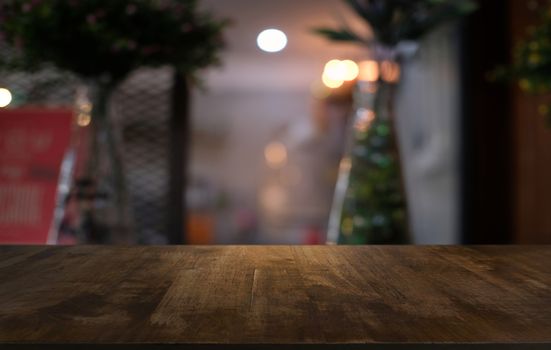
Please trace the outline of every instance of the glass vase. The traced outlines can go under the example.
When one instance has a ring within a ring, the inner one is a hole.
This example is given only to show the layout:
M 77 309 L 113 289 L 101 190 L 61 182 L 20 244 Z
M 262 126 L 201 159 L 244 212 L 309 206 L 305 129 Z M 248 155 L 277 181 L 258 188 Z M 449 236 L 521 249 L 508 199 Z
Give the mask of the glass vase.
M 80 242 L 98 244 L 124 244 L 133 242 L 126 180 L 122 158 L 122 146 L 121 137 L 111 105 L 114 90 L 114 86 L 93 81 L 80 89 L 77 95 L 77 124 L 86 128 L 81 135 L 85 135 L 87 150 L 81 154 L 82 169 L 75 183 L 75 190 L 79 208 L 79 222 L 77 233 Z
M 393 60 L 364 61 L 361 74 L 354 91 L 354 114 L 350 121 L 348 140 L 344 156 L 341 161 L 328 230 L 328 243 L 349 244 L 402 244 L 409 243 L 406 200 L 394 118 L 394 95 L 400 72 L 399 64 Z

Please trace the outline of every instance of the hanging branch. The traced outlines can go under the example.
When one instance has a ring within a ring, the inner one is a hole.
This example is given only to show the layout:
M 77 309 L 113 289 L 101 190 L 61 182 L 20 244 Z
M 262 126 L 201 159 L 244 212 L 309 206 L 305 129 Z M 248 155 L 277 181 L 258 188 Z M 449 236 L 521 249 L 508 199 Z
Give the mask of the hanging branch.
M 314 32 L 334 41 L 354 42 L 370 47 L 375 43 L 392 48 L 402 41 L 413 41 L 418 40 L 438 26 L 449 21 L 463 16 L 473 11 L 477 8 L 476 2 L 471 0 L 344 0 L 373 32 L 374 38 L 365 38 L 344 26 L 336 29 L 330 28 L 315 28 Z

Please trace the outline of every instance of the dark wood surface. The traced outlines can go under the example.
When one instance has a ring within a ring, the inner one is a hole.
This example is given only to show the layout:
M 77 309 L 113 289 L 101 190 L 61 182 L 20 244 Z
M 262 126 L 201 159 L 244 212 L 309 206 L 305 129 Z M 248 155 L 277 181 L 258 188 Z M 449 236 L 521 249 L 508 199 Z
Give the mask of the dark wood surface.
M 530 349 L 551 349 L 551 246 L 489 246 L 467 247 L 437 246 L 368 246 L 360 247 L 330 246 L 126 247 L 26 247 L 4 246 L 0 248 L 0 348 L 12 347 L 49 349 L 64 343 L 67 349 L 79 343 L 81 348 L 111 347 L 136 348 L 145 346 L 193 349 L 238 348 L 255 349 L 283 347 L 288 349 L 311 348 L 397 349 L 412 346 L 458 349 L 455 344 L 471 345 L 476 349 L 498 343 L 501 349 L 511 349 L 520 344 Z

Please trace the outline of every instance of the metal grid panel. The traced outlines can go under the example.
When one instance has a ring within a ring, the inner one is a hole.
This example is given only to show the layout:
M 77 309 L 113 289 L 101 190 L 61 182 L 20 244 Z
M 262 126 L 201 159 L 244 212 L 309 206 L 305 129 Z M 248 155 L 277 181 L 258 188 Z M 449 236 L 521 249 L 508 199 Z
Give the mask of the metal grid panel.
M 170 92 L 172 88 L 172 71 L 169 67 L 158 69 L 141 69 L 132 74 L 119 88 L 115 93 L 111 110 L 115 113 L 114 120 L 122 141 L 123 159 L 130 199 L 131 210 L 134 221 L 135 240 L 139 243 L 150 244 L 159 244 L 166 243 L 165 233 L 167 224 L 169 164 L 169 140 Z M 0 86 L 9 88 L 13 95 L 13 101 L 10 107 L 18 107 L 31 105 L 48 106 L 73 106 L 75 97 L 75 89 L 81 82 L 73 76 L 51 69 L 47 69 L 32 73 L 12 73 L 0 72 Z
M 138 242 L 148 244 L 161 244 L 166 243 L 165 233 L 167 226 L 168 205 L 169 149 L 170 92 L 172 87 L 172 70 L 168 68 L 143 69 L 136 72 L 127 79 L 118 90 L 113 101 L 117 116 L 122 130 L 123 142 L 123 156 L 128 188 L 134 217 L 135 227 Z
M 53 106 L 58 105 L 73 105 L 75 88 L 78 82 L 73 76 L 67 74 L 63 74 L 53 69 L 48 69 L 33 73 L 21 73 L 23 72 L 12 73 L 0 72 L 0 87 L 8 88 L 12 92 L 13 98 L 12 102 L 10 106 L 15 107 L 27 105 Z

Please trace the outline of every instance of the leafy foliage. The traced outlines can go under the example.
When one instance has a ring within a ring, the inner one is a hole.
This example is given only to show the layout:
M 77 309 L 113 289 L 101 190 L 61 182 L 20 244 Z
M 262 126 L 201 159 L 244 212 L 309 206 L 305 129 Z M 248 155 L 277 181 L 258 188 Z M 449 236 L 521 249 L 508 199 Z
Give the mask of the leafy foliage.
M 543 10 L 541 20 L 538 25 L 529 27 L 526 36 L 522 41 L 518 43 L 514 50 L 512 64 L 509 66 L 500 66 L 490 73 L 489 78 L 492 80 L 509 80 L 518 81 L 519 88 L 526 92 L 536 94 L 546 94 L 551 92 L 551 2 L 548 2 L 544 7 L 538 10 Z M 551 107 L 545 103 L 539 106 L 538 110 L 546 119 L 547 125 L 551 128 Z
M 402 41 L 418 40 L 436 27 L 443 23 L 457 18 L 474 11 L 477 7 L 475 2 L 471 0 L 345 0 L 348 5 L 363 19 L 373 32 L 374 41 L 352 32 L 345 26 L 337 29 L 321 28 L 315 29 L 315 31 L 331 40 L 355 42 L 369 46 L 374 42 L 391 47 Z
M 120 81 L 132 70 L 141 66 L 173 65 L 180 73 L 191 74 L 201 68 L 219 62 L 218 54 L 223 45 L 222 31 L 228 21 L 214 19 L 207 13 L 197 10 L 197 0 L 1 0 L 0 5 L 0 38 L 11 50 L 0 59 L 0 68 L 36 69 L 46 64 L 51 64 L 60 69 L 68 71 L 85 78 L 103 78 L 112 82 Z
M 505 77 L 519 79 L 519 85 L 522 90 L 534 93 L 542 93 L 551 91 L 551 5 L 548 10 L 544 12 L 541 23 L 537 26 L 529 28 L 527 32 L 527 36 L 515 49 L 513 57 L 513 63 L 511 67 L 501 67 L 496 73 L 497 77 Z
M 369 125 L 356 131 L 353 136 L 353 148 L 349 155 L 351 164 L 349 172 L 348 185 L 342 207 L 338 244 L 403 244 L 409 242 L 406 199 L 404 195 L 399 156 L 392 113 L 393 92 L 396 81 L 386 81 L 382 75 L 380 79 L 371 86 L 373 92 L 367 93 L 365 88 L 359 88 L 356 104 L 362 107 L 357 110 L 370 110 L 373 115 Z M 372 48 L 393 48 L 401 42 L 418 40 L 442 23 L 460 17 L 476 9 L 476 3 L 471 0 L 344 0 L 370 28 L 373 34 L 372 38 L 363 37 L 345 26 L 337 29 L 319 28 L 314 31 L 333 41 L 352 42 Z
M 340 232 L 338 244 L 405 244 L 409 242 L 406 213 L 406 205 L 402 190 L 399 157 L 394 147 L 395 141 L 391 121 L 388 117 L 392 86 L 383 83 L 376 93 L 376 97 L 371 106 L 378 116 L 373 121 L 365 130 L 354 130 L 354 145 L 350 154 L 351 164 L 348 189 L 343 203 Z

